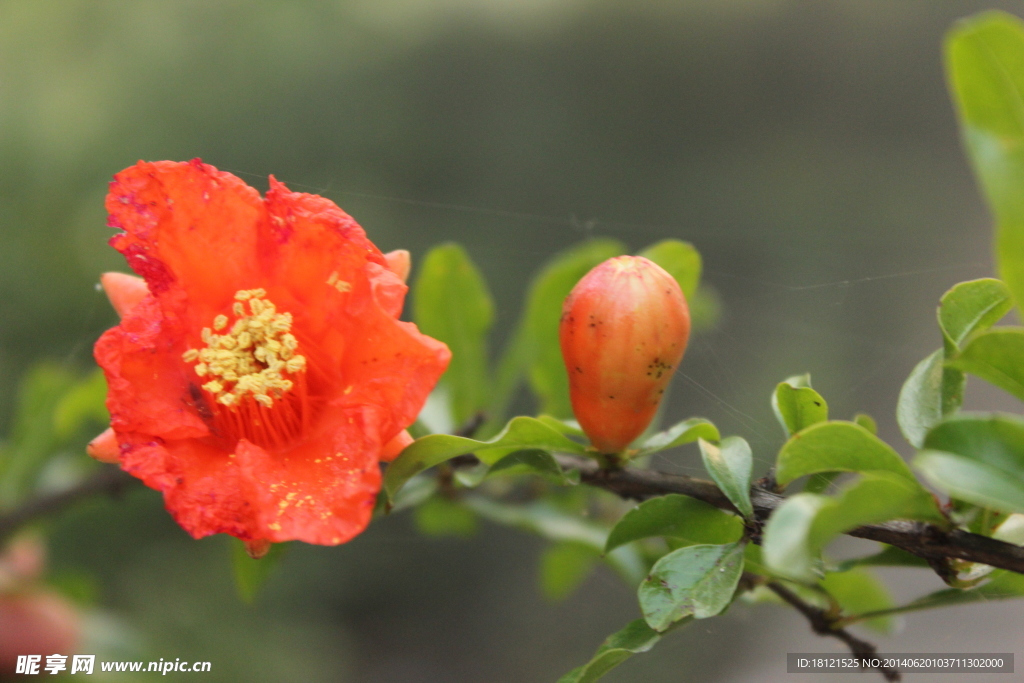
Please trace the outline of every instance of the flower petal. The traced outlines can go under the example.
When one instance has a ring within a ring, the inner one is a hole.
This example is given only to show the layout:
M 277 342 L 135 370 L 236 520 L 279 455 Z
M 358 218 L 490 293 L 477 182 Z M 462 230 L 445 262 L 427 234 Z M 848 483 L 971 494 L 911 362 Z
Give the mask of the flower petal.
M 103 273 L 100 279 L 101 285 L 118 315 L 123 318 L 150 293 L 143 278 L 116 272 Z
M 220 309 L 228 305 L 237 290 L 258 286 L 259 273 L 256 262 L 259 234 L 255 227 L 266 221 L 266 213 L 258 192 L 230 173 L 222 172 L 197 160 L 190 162 L 140 162 L 116 175 L 106 202 L 110 226 L 126 231 L 111 238 L 111 244 L 124 254 L 133 270 L 145 278 L 151 292 L 167 305 L 166 294 L 174 289 L 184 291 L 195 319 L 206 325 Z
M 115 464 L 119 462 L 120 450 L 115 433 L 112 428 L 108 428 L 87 444 L 86 451 L 88 455 L 101 462 Z
M 111 416 L 112 427 L 119 432 L 140 432 L 165 439 L 205 437 L 210 433 L 201 416 L 203 407 L 189 404 L 190 397 L 196 402 L 204 400 L 188 377 L 180 356 L 180 333 L 175 330 L 172 323 L 163 317 L 157 300 L 151 295 L 134 307 L 120 325 L 105 332 L 96 343 L 94 354 L 98 363 L 104 370 L 108 386 L 107 406 Z
M 184 440 L 160 444 L 155 442 L 134 444 L 125 449 L 124 468 L 164 493 L 166 507 L 184 529 L 197 538 L 216 533 L 229 533 L 245 540 L 264 539 L 274 542 L 296 540 L 325 545 L 344 543 L 363 530 L 369 522 L 382 476 L 376 460 L 381 445 L 368 436 L 377 431 L 373 411 L 343 410 L 325 424 L 345 425 L 343 429 L 329 430 L 283 454 L 273 453 L 242 439 L 231 454 L 200 440 Z

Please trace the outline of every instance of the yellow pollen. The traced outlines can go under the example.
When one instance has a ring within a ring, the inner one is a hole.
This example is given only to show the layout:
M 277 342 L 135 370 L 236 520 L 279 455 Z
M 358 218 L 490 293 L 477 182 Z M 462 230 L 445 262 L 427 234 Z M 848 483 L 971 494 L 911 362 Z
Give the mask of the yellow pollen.
M 228 315 L 217 315 L 211 328 L 202 328 L 201 337 L 206 346 L 201 349 L 189 349 L 181 356 L 186 363 L 198 361 L 194 367 L 197 376 L 211 380 L 202 385 L 221 405 L 232 406 L 248 395 L 265 407 L 272 407 L 274 400 L 294 388 L 294 381 L 281 373 L 296 375 L 306 369 L 306 357 L 296 354 L 298 342 L 290 332 L 294 320 L 290 313 L 278 313 L 275 305 L 265 298 L 267 292 L 263 289 L 237 291 L 232 310 L 237 319 L 224 334 L 213 333 L 227 329 L 229 322 Z
M 328 285 L 333 287 L 342 293 L 348 292 L 352 290 L 352 285 L 348 282 L 340 279 L 337 272 L 332 272 L 327 281 Z

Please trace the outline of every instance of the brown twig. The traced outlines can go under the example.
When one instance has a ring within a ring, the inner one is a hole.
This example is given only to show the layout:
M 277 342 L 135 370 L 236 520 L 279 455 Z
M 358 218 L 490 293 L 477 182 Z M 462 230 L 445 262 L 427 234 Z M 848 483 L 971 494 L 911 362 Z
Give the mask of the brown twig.
M 877 648 L 872 644 L 858 638 L 842 628 L 837 626 L 833 618 L 824 611 L 806 602 L 795 593 L 779 582 L 769 581 L 765 586 L 806 617 L 813 631 L 817 634 L 824 637 L 832 637 L 840 640 L 848 646 L 852 654 L 861 658 L 869 658 L 877 654 Z M 879 664 L 875 667 L 887 681 L 901 681 L 901 674 L 896 670 Z
M 892 521 L 886 523 L 859 527 L 846 533 L 852 536 L 886 543 L 928 560 L 939 560 L 953 558 L 980 563 L 1024 574 L 1024 547 L 1011 544 L 957 529 L 946 531 L 932 525 L 918 522 Z M 559 454 L 555 457 L 563 468 L 579 470 L 582 482 L 614 492 L 624 498 L 640 500 L 668 493 L 679 493 L 693 497 L 722 509 L 735 511 L 734 507 L 713 482 L 686 476 L 641 469 L 629 468 L 609 470 L 603 469 L 594 461 L 583 457 Z M 755 485 L 750 492 L 757 522 L 764 522 L 784 500 L 782 496 Z
M 139 480 L 115 467 L 105 465 L 91 476 L 71 488 L 53 493 L 44 494 L 30 499 L 5 514 L 0 515 L 0 546 L 22 527 L 40 518 L 54 514 L 63 510 L 83 499 L 99 494 L 114 496 L 120 495 L 126 488 Z

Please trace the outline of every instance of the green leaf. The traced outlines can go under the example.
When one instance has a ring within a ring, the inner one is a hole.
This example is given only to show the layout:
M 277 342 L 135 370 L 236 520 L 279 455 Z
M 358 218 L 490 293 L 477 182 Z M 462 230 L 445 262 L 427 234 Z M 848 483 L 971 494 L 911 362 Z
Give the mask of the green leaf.
M 785 500 L 772 514 L 765 527 L 761 549 L 765 566 L 771 571 L 801 581 L 811 582 L 823 573 L 820 560 L 809 546 L 812 525 L 819 510 L 828 503 L 829 498 L 811 493 L 798 493 Z
M 1013 305 L 1012 297 L 1004 282 L 993 278 L 984 278 L 976 280 L 959 283 L 945 293 L 941 299 L 937 312 L 938 321 L 943 333 L 947 352 L 951 355 L 955 354 L 962 342 L 970 335 L 976 332 L 987 330 L 1009 312 Z
M 253 559 L 248 555 L 244 543 L 235 539 L 231 539 L 233 573 L 238 593 L 241 599 L 247 603 L 253 603 L 259 591 L 284 557 L 287 547 L 285 543 L 272 543 L 266 555 L 257 560 Z
M 657 536 L 685 539 L 689 544 L 724 544 L 738 540 L 743 533 L 743 523 L 739 517 L 722 511 L 702 501 L 680 494 L 667 494 L 644 501 L 623 516 L 609 534 L 605 547 L 605 553 L 630 542 L 645 538 Z
M 566 599 L 587 577 L 601 556 L 591 546 L 570 542 L 551 545 L 541 556 L 540 577 L 542 592 L 549 600 L 558 601 Z
M 924 443 L 924 450 L 913 463 L 933 485 L 954 497 L 979 505 L 1009 512 L 1020 512 L 1024 502 L 1024 419 L 1011 415 L 994 413 L 990 414 L 966 414 L 947 419 L 928 434 Z
M 968 413 L 949 418 L 930 432 L 924 442 L 924 447 L 931 450 L 944 451 L 980 461 L 1003 471 L 1009 476 L 1015 478 L 1024 478 L 1024 419 L 1015 415 L 996 413 Z
M 721 438 L 718 429 L 708 420 L 701 418 L 690 418 L 674 425 L 670 428 L 654 434 L 644 441 L 636 452 L 635 457 L 641 457 L 657 452 L 677 447 L 695 441 L 700 438 L 710 441 L 717 441 Z
M 744 542 L 722 545 L 697 545 L 681 548 L 665 555 L 654 565 L 650 574 L 639 587 L 638 596 L 641 608 L 648 625 L 655 630 L 663 632 L 676 621 L 689 616 L 699 619 L 714 616 L 722 612 L 732 600 L 744 563 Z
M 999 327 L 979 334 L 969 339 L 958 357 L 948 361 L 949 365 L 963 371 L 971 373 L 1007 391 L 1024 401 L 1024 328 L 1012 327 Z
M 414 517 L 415 523 L 420 532 L 426 535 L 442 537 L 446 536 L 463 537 L 469 537 L 475 534 L 477 530 L 477 520 L 475 514 L 470 510 L 456 502 L 440 496 L 434 496 L 415 508 Z
M 687 301 L 691 301 L 697 291 L 701 276 L 702 266 L 702 260 L 700 254 L 692 244 L 676 239 L 666 239 L 650 246 L 643 250 L 638 255 L 647 258 L 661 267 L 674 277 L 680 286 Z
M 573 436 L 581 438 L 585 438 L 585 434 L 578 424 L 575 420 L 561 420 L 548 415 L 540 414 L 536 419 L 551 427 L 557 431 L 568 436 Z
M 752 466 L 752 453 L 749 445 L 742 437 L 734 436 L 722 440 L 719 447 L 702 439 L 698 439 L 704 465 L 714 481 L 742 515 L 749 519 L 753 518 L 753 510 L 750 498 L 750 493 Z
M 61 400 L 75 384 L 75 376 L 68 370 L 50 363 L 43 363 L 35 366 L 28 371 L 20 383 L 14 418 L 10 434 L 10 442 L 4 446 L 0 455 L 0 507 L 11 505 L 30 489 L 39 471 L 60 442 L 55 422 L 55 411 Z
M 789 378 L 778 385 L 771 399 L 772 408 L 787 437 L 815 423 L 827 421 L 828 417 L 827 403 L 810 385 L 810 375 L 802 375 Z
M 579 483 L 579 470 L 572 470 L 568 472 L 562 469 L 554 458 L 549 452 L 535 449 L 516 451 L 502 458 L 490 468 L 488 475 L 504 474 L 509 475 L 535 474 L 560 485 L 574 485 Z
M 872 434 L 877 436 L 877 423 L 869 414 L 859 413 L 854 416 L 854 423 L 864 428 Z
M 894 546 L 884 545 L 883 549 L 879 552 L 872 555 L 841 561 L 834 570 L 844 572 L 854 568 L 862 566 L 915 567 L 928 568 L 929 566 L 926 560 Z
M 1024 193 L 1020 192 L 1024 184 L 1024 25 L 1019 19 L 1003 12 L 986 12 L 959 23 L 950 33 L 946 42 L 946 59 L 951 91 L 959 111 L 964 142 L 985 194 L 996 218 L 997 234 L 997 252 L 1000 274 L 1017 301 L 1024 301 Z
M 388 467 L 384 477 L 383 488 L 392 499 L 408 479 L 420 472 L 457 456 L 473 452 L 484 462 L 493 463 L 508 454 L 506 449 L 536 449 L 581 454 L 586 454 L 585 447 L 562 434 L 537 419 L 521 416 L 512 419 L 500 434 L 488 441 L 480 441 L 464 437 L 440 434 L 430 435 L 419 439 L 409 446 Z
M 577 282 L 595 266 L 608 259 L 625 253 L 625 247 L 619 241 L 607 239 L 594 239 L 571 248 L 559 254 L 547 264 L 531 285 L 522 321 L 522 349 L 517 349 L 529 370 L 529 383 L 540 404 L 539 411 L 561 418 L 571 417 L 572 413 L 568 392 L 568 380 L 560 350 L 558 328 L 564 301 Z
M 904 605 L 853 615 L 842 620 L 838 626 L 842 626 L 870 619 L 942 607 L 973 603 L 1024 597 L 1024 576 L 1012 572 L 998 570 L 992 574 L 993 579 L 980 587 L 968 590 L 950 588 L 938 591 L 924 596 Z
M 914 480 L 913 474 L 896 451 L 861 426 L 846 421 L 834 421 L 813 425 L 796 434 L 782 447 L 777 460 L 776 479 L 780 485 L 785 485 L 802 476 L 821 472 L 840 471 L 861 472 L 875 470 L 886 470 Z
M 603 551 L 608 535 L 608 529 L 596 523 L 566 512 L 543 500 L 521 505 L 512 505 L 474 496 L 466 496 L 462 503 L 484 518 L 506 526 L 515 527 L 554 542 L 569 542 L 588 546 L 598 555 Z M 630 585 L 637 585 L 642 579 L 646 571 L 646 564 L 634 548 L 627 546 L 618 548 L 605 556 L 604 561 Z
M 449 388 L 453 418 L 456 424 L 463 424 L 486 405 L 490 387 L 486 336 L 493 322 L 493 303 L 485 282 L 477 269 L 461 246 L 449 243 L 433 248 L 425 257 L 414 287 L 414 318 L 421 331 L 446 343 L 452 352 L 451 362 L 442 380 Z
M 920 448 L 928 431 L 937 424 L 947 415 L 954 413 L 962 404 L 966 379 L 960 370 L 944 365 L 945 355 L 943 350 L 939 349 L 920 362 L 913 370 L 901 389 L 897 406 L 897 420 L 902 433 L 909 443 Z
M 914 465 L 932 485 L 953 497 L 985 507 L 1008 512 L 1024 512 L 1024 481 L 1018 478 L 1008 478 L 1004 471 L 980 461 L 940 451 L 923 450 L 914 460 Z
M 697 333 L 712 329 L 716 326 L 721 316 L 722 305 L 717 290 L 707 284 L 701 284 L 692 298 L 688 300 L 691 322 L 691 331 Z
M 864 568 L 858 568 L 847 572 L 827 574 L 821 585 L 840 605 L 844 613 L 855 614 L 885 610 L 894 606 L 893 599 L 883 582 L 872 572 Z M 866 621 L 864 625 L 882 633 L 888 634 L 894 632 L 895 620 L 890 616 L 881 616 Z
M 638 619 L 631 622 L 621 630 L 608 637 L 595 653 L 592 659 L 586 664 L 573 670 L 559 679 L 558 683 L 594 683 L 611 670 L 633 655 L 648 652 L 663 636 L 649 627 L 643 619 Z M 690 620 L 686 619 L 676 623 L 680 625 Z
M 93 422 L 97 427 L 109 425 L 110 419 L 105 403 L 107 392 L 107 386 L 103 372 L 97 368 L 75 383 L 58 401 L 53 414 L 55 433 L 58 439 L 65 440 L 74 436 L 88 424 Z
M 812 582 L 818 573 L 820 551 L 838 535 L 860 526 L 896 519 L 922 520 L 947 525 L 932 496 L 915 482 L 889 471 L 870 472 L 846 487 L 837 496 L 828 497 L 802 493 L 787 499 L 773 514 L 765 528 L 763 550 L 765 561 L 771 569 L 780 575 L 799 581 Z

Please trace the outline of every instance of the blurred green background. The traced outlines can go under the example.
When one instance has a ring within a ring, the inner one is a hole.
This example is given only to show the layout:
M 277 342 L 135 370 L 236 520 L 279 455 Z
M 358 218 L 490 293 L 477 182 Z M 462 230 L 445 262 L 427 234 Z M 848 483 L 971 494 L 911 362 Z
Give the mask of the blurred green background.
M 760 462 L 770 460 L 783 439 L 766 400 L 776 381 L 809 370 L 836 418 L 869 411 L 889 442 L 902 444 L 893 416 L 898 388 L 915 363 L 940 345 L 933 307 L 948 285 L 990 273 L 989 220 L 964 160 L 941 69 L 941 36 L 954 19 L 994 5 L 1019 10 L 1018 3 L 740 0 L 697 1 L 469 0 L 236 1 L 222 0 L 8 0 L 0 4 L 0 434 L 11 423 L 16 383 L 33 362 L 48 358 L 71 368 L 91 368 L 91 344 L 116 318 L 94 285 L 102 271 L 125 267 L 109 246 L 102 201 L 111 175 L 138 160 L 200 158 L 263 189 L 270 173 L 296 190 L 324 194 L 354 216 L 382 249 L 409 248 L 415 260 L 440 240 L 460 240 L 484 272 L 497 298 L 497 347 L 517 317 L 527 279 L 549 255 L 589 236 L 616 236 L 635 250 L 666 236 L 692 241 L 705 256 L 705 278 L 721 295 L 724 313 L 719 327 L 692 340 L 666 417 L 704 416 L 750 441 Z M 599 571 L 566 603 L 547 604 L 535 586 L 540 540 L 487 526 L 474 539 L 425 539 L 402 514 L 380 521 L 346 547 L 294 547 L 254 606 L 243 605 L 234 594 L 225 538 L 191 541 L 164 513 L 157 493 L 139 490 L 120 502 L 94 501 L 51 526 L 53 574 L 88 577 L 101 615 L 92 622 L 93 637 L 147 658 L 210 660 L 209 681 L 550 681 L 584 661 L 605 636 L 638 614 L 634 595 L 609 572 Z M 784 680 L 784 652 L 834 650 L 781 608 L 737 606 L 728 616 L 694 625 L 609 676 L 608 681 Z M 885 651 L 1011 651 L 1022 644 L 1019 607 L 1006 603 L 909 617 L 906 632 L 882 643 Z M 895 575 L 896 591 L 922 592 L 938 582 L 925 574 Z M 967 405 L 1018 407 L 974 382 Z M 660 458 L 656 465 L 696 471 L 689 451 Z

